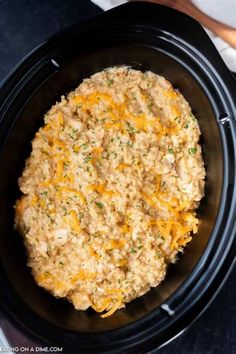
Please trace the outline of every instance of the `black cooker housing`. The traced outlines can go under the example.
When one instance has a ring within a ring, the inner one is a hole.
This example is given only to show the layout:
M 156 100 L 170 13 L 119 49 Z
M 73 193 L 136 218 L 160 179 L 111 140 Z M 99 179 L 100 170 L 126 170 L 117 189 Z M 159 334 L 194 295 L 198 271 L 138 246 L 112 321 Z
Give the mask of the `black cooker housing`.
M 0 287 L 0 302 L 5 314 L 20 328 L 34 338 L 42 345 L 63 346 L 65 353 L 146 353 L 172 339 L 196 319 L 217 293 L 233 264 L 236 252 L 236 189 L 235 184 L 236 162 L 236 83 L 203 28 L 192 18 L 167 7 L 146 3 L 138 2 L 123 5 L 64 31 L 41 45 L 25 58 L 3 84 L 0 91 Z M 37 130 L 43 123 L 43 115 L 61 96 L 77 87 L 83 79 L 107 67 L 124 64 L 143 71 L 150 70 L 168 79 L 188 100 L 199 123 L 202 134 L 201 141 L 207 174 L 205 196 L 197 213 L 201 221 L 198 233 L 175 265 L 170 266 L 165 282 L 104 320 L 92 310 L 78 312 L 65 300 L 55 298 L 36 285 L 26 265 L 26 257 L 22 239 L 14 229 L 14 203 L 19 194 L 17 180 L 31 151 L 31 142 Z

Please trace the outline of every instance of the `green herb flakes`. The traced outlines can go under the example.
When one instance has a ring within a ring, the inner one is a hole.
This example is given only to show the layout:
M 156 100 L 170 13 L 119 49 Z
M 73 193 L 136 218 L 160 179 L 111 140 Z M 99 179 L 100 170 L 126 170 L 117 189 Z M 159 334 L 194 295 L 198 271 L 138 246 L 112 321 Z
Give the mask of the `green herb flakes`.
M 97 208 L 103 209 L 104 205 L 100 202 L 95 202 L 95 204 L 99 207 Z
M 92 157 L 90 156 L 88 156 L 84 158 L 84 163 L 87 163 L 92 160 Z
M 110 87 L 114 82 L 114 80 L 113 79 L 109 79 L 108 82 L 108 86 Z
M 192 114 L 192 111 L 190 115 L 193 120 L 197 120 L 193 113 Z
M 189 123 L 187 122 L 184 127 L 186 129 L 190 128 L 189 127 Z
M 133 147 L 133 143 L 130 141 L 128 141 L 127 144 L 127 146 L 132 147 Z
M 84 149 L 87 149 L 88 147 L 88 143 L 85 143 L 80 146 Z
M 190 155 L 194 155 L 196 153 L 197 149 L 194 147 L 190 147 L 192 148 L 188 148 L 188 152 Z
M 128 127 L 127 129 L 130 133 L 134 133 L 135 132 L 135 128 L 128 122 L 126 122 Z

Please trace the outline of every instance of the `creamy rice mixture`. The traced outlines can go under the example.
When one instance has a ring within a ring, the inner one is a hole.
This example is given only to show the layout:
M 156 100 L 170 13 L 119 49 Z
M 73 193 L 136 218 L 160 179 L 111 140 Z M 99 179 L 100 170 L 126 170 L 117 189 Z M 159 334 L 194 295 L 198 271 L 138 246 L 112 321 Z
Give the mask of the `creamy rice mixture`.
M 151 72 L 142 72 L 125 67 L 113 67 L 98 73 L 83 81 L 78 88 L 52 107 L 45 116 L 45 125 L 37 132 L 32 144 L 32 151 L 19 182 L 22 197 L 16 202 L 16 226 L 23 236 L 28 253 L 28 264 L 38 285 L 46 289 L 56 296 L 68 298 L 77 310 L 85 310 L 90 306 L 98 312 L 106 311 L 101 317 L 107 317 L 132 300 L 148 292 L 151 287 L 156 287 L 165 277 L 168 265 L 175 262 L 178 254 L 197 232 L 199 222 L 195 211 L 203 195 L 205 173 L 199 141 L 200 130 L 198 124 L 186 100 L 166 79 Z

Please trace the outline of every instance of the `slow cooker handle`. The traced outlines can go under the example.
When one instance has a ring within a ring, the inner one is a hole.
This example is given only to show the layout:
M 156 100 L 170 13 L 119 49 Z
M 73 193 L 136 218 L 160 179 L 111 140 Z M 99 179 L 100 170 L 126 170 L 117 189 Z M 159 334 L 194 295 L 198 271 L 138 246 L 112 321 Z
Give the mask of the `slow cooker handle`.
M 104 23 L 114 25 L 114 23 L 124 28 L 133 24 L 139 31 L 145 22 L 148 27 L 152 26 L 153 29 L 158 31 L 162 37 L 169 38 L 175 41 L 181 42 L 186 46 L 186 50 L 191 49 L 196 52 L 201 59 L 207 61 L 227 84 L 228 87 L 236 92 L 236 86 L 235 81 L 231 73 L 226 66 L 211 40 L 201 25 L 191 17 L 172 8 L 161 5 L 148 2 L 131 2 L 117 7 L 111 10 L 106 12 L 98 17 L 99 24 L 103 23 L 102 16 L 104 16 Z M 236 117 L 236 93 L 233 98 L 234 102 L 235 114 Z
M 153 26 L 153 28 L 158 29 L 162 32 L 165 37 L 169 35 L 179 40 L 183 40 L 194 47 L 205 56 L 209 58 L 215 64 L 220 57 L 217 51 L 209 37 L 199 22 L 184 13 L 169 7 L 154 3 L 139 1 L 135 1 L 117 7 L 103 14 L 106 19 L 106 23 L 124 23 L 124 25 L 133 23 L 138 27 L 140 23 L 146 23 L 148 27 Z M 98 18 L 101 24 L 101 14 Z M 214 56 L 217 52 L 217 57 L 215 61 Z

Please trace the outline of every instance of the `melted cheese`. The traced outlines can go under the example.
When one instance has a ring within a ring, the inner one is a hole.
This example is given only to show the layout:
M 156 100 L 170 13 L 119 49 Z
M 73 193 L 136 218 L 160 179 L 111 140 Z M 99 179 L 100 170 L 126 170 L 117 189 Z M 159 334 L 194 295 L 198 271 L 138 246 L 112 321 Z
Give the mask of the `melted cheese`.
M 92 272 L 82 269 L 76 274 L 76 275 L 72 277 L 71 282 L 73 284 L 75 284 L 77 282 L 82 280 L 82 281 L 94 279 L 96 277 L 96 273 Z
M 125 244 L 125 240 L 124 239 L 120 239 L 118 240 L 110 240 L 104 247 L 104 249 L 105 251 L 115 249 L 119 249 L 123 248 Z
M 128 167 L 129 167 L 129 165 L 124 163 L 120 163 L 116 168 L 117 170 L 122 171 Z
M 60 186 L 57 192 L 57 195 L 60 201 L 62 199 L 62 195 L 60 194 L 64 193 L 68 194 L 72 193 L 73 194 L 79 198 L 84 205 L 86 202 L 86 200 L 83 194 L 79 191 L 72 188 L 66 187 L 67 186 L 62 186 L 61 188 Z
M 119 309 L 122 304 L 123 300 L 123 295 L 119 293 L 117 296 L 116 302 L 115 303 L 111 309 L 105 314 L 101 315 L 102 318 L 106 318 L 110 316 L 118 309 Z
M 70 213 L 70 220 L 69 222 L 74 232 L 79 233 L 80 233 L 81 229 L 80 227 L 80 223 L 76 213 L 74 210 L 71 210 Z
M 89 247 L 89 251 L 90 255 L 97 259 L 99 259 L 100 258 L 97 252 L 90 246 Z
M 61 125 L 62 126 L 64 122 L 63 119 L 63 114 L 64 113 L 60 112 L 58 114 L 58 121 L 59 125 Z
M 106 195 L 108 196 L 112 196 L 117 195 L 117 193 L 110 190 L 108 190 L 106 189 L 104 184 L 98 185 L 93 184 L 88 186 L 88 190 L 95 191 L 100 194 Z

